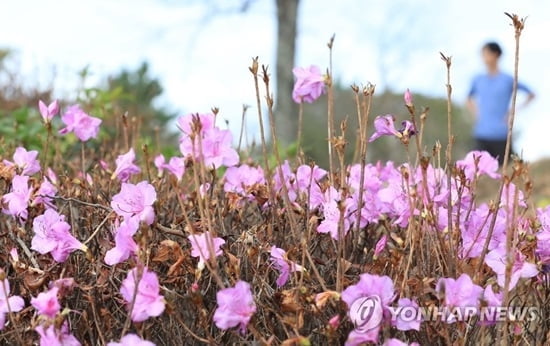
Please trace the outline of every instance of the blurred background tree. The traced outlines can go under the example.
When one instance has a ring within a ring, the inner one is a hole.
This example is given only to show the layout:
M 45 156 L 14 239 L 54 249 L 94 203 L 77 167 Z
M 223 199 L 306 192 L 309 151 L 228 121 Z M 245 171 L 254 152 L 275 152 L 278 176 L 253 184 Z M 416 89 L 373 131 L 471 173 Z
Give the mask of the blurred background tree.
M 87 66 L 80 71 L 81 87 L 77 94 L 76 100 L 60 100 L 62 113 L 66 105 L 76 102 L 80 103 L 89 113 L 103 119 L 100 136 L 113 142 L 106 150 L 117 153 L 123 137 L 121 126 L 122 115 L 127 114 L 127 118 L 130 140 L 139 148 L 145 143 L 158 145 L 157 151 L 175 147 L 177 132 L 171 122 L 177 114 L 163 106 L 160 100 L 163 92 L 163 88 L 159 79 L 151 75 L 148 63 L 144 62 L 135 69 L 124 69 L 108 77 L 97 87 L 84 87 L 90 74 L 90 70 Z M 46 131 L 37 109 L 38 99 L 50 103 L 54 98 L 53 80 L 46 88 L 27 87 L 20 72 L 17 68 L 17 56 L 9 50 L 0 50 L 0 156 L 10 156 L 14 147 L 20 145 L 30 149 L 42 149 L 46 135 Z M 65 151 L 75 139 L 71 135 L 53 150 Z M 61 122 L 57 116 L 54 120 L 54 129 L 60 128 Z M 78 155 L 78 149 L 73 152 L 65 153 Z M 171 149 L 170 153 L 176 151 Z
M 297 133 L 298 123 L 297 119 L 298 107 L 291 98 L 294 82 L 294 77 L 291 69 L 295 66 L 296 52 L 296 41 L 298 33 L 298 14 L 299 0 L 276 0 L 277 16 L 276 77 L 276 82 L 275 107 L 276 130 L 281 143 L 287 145 L 295 140 L 295 134 Z
M 51 97 L 53 90 L 51 86 L 42 89 L 38 89 L 34 87 L 26 87 L 19 70 L 17 68 L 17 64 L 13 64 L 17 59 L 13 51 L 6 49 L 0 49 L 0 156 L 4 157 L 6 153 L 11 154 L 12 148 L 17 145 L 24 145 L 29 149 L 37 149 L 41 147 L 45 133 L 41 118 L 36 110 L 39 99 L 49 100 Z
M 124 69 L 115 75 L 108 77 L 106 90 L 119 96 L 113 101 L 115 110 L 120 113 L 127 113 L 129 117 L 137 120 L 136 126 L 137 130 L 135 134 L 139 134 L 140 138 L 158 142 L 161 148 L 170 145 L 174 145 L 177 137 L 175 129 L 171 128 L 171 122 L 178 115 L 176 112 L 168 110 L 159 100 L 163 92 L 163 86 L 158 78 L 151 76 L 148 63 L 143 61 L 137 69 Z
M 292 72 L 296 58 L 296 41 L 298 36 L 299 0 L 273 0 L 276 8 L 276 47 L 275 70 L 269 70 L 276 77 L 271 79 L 271 83 L 275 83 L 274 91 L 275 105 L 275 122 L 277 134 L 281 144 L 285 146 L 290 144 L 294 141 L 298 126 L 297 116 L 298 108 L 291 98 L 294 82 L 294 77 Z M 235 14 L 247 12 L 259 0 L 201 0 L 201 4 L 207 8 L 199 30 L 209 21 L 218 16 Z M 267 64 L 265 60 L 261 60 L 262 64 Z

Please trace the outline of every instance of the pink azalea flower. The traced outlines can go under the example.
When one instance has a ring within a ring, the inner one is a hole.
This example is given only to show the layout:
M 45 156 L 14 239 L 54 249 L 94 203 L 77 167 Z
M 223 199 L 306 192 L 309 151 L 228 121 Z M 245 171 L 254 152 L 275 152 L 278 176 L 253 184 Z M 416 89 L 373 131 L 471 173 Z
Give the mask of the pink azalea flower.
M 239 157 L 236 151 L 231 147 L 232 143 L 232 136 L 230 130 L 222 130 L 215 126 L 215 116 L 211 114 L 206 114 L 202 115 L 196 114 L 182 117 L 178 120 L 178 126 L 182 133 L 180 140 L 180 150 L 185 158 L 191 157 L 202 162 L 208 168 L 218 168 L 222 166 L 230 167 L 236 165 L 239 161 Z M 198 123 L 199 128 L 196 127 Z
M 131 255 L 136 254 L 138 250 L 138 246 L 132 237 L 137 231 L 139 227 L 139 220 L 135 217 L 124 220 L 115 231 L 115 247 L 109 250 L 105 255 L 105 263 L 111 266 L 122 262 L 128 259 Z
M 384 250 L 387 243 L 387 236 L 385 233 L 379 240 L 376 244 L 374 254 L 375 259 L 383 250 Z
M 541 226 L 540 232 L 536 233 L 537 242 L 537 246 L 535 252 L 538 257 L 544 266 L 548 266 L 550 263 L 550 207 L 543 208 L 545 209 L 539 208 L 537 211 L 537 216 Z
M 8 208 L 3 210 L 4 213 L 23 220 L 27 220 L 28 212 L 27 208 L 32 194 L 32 190 L 29 186 L 29 177 L 25 176 L 15 175 L 12 181 L 12 189 L 10 193 L 5 194 L 2 198 L 2 202 L 7 204 Z
M 67 126 L 59 131 L 60 134 L 65 134 L 72 131 L 80 140 L 84 142 L 92 138 L 96 138 L 97 137 L 102 120 L 98 118 L 90 116 L 81 109 L 79 105 L 74 105 L 69 107 L 62 117 L 62 121 Z
M 330 320 L 329 318 L 328 325 L 334 330 L 336 330 L 339 326 L 341 321 L 340 316 L 341 315 L 334 315 Z
M 448 278 L 440 278 L 436 286 L 436 291 L 444 296 L 444 302 L 446 307 L 460 309 L 468 307 L 479 307 L 479 300 L 483 293 L 483 288 L 474 284 L 470 277 L 466 274 L 462 274 L 458 279 Z M 455 318 L 454 314 L 450 314 L 445 321 L 448 323 L 455 323 Z
M 399 138 L 403 140 L 403 138 L 408 138 L 416 133 L 416 128 L 415 130 L 413 123 L 407 120 L 402 121 L 402 127 L 399 131 L 395 129 L 395 119 L 393 115 L 386 115 L 382 116 L 377 116 L 374 121 L 375 133 L 370 137 L 369 142 L 372 142 L 378 138 L 384 136 L 394 136 Z
M 416 130 L 412 122 L 407 120 L 405 120 L 401 122 L 402 126 L 400 130 L 397 131 L 400 133 L 399 139 L 400 138 L 405 137 L 407 138 L 415 134 L 416 134 Z
M 320 71 L 319 67 L 313 65 L 308 68 L 303 68 L 297 67 L 293 68 L 293 73 L 296 79 L 292 95 L 293 99 L 296 103 L 300 103 L 304 102 L 311 103 L 320 97 L 325 92 L 325 83 L 324 78 Z
M 160 293 L 160 288 L 157 276 L 154 272 L 149 271 L 147 267 L 143 267 L 141 279 L 139 277 L 139 272 L 138 268 L 134 268 L 128 272 L 126 279 L 122 282 L 121 293 L 131 311 L 131 319 L 135 322 L 141 322 L 146 320 L 150 317 L 155 317 L 161 315 L 165 308 L 164 298 Z M 139 281 L 136 293 L 136 281 Z M 134 292 L 135 293 L 135 300 L 134 301 Z M 132 301 L 134 302 L 132 307 Z
M 484 203 L 472 211 L 468 219 L 462 222 L 460 230 L 462 239 L 461 257 L 474 258 L 480 256 L 483 250 L 489 232 L 490 224 L 491 212 L 488 205 Z M 505 241 L 507 216 L 505 209 L 500 209 L 497 213 L 497 217 L 493 233 L 489 242 L 488 251 L 492 250 L 499 246 L 499 244 Z M 442 216 L 447 223 L 446 211 Z
M 116 160 L 116 168 L 111 177 L 111 179 L 117 178 L 123 182 L 127 182 L 131 176 L 131 175 L 136 174 L 141 172 L 141 170 L 138 166 L 134 164 L 135 157 L 135 153 L 133 147 L 125 154 L 121 155 L 120 154 Z
M 56 287 L 60 289 L 66 288 L 69 289 L 73 288 L 73 287 L 75 284 L 75 282 L 73 278 L 61 278 L 56 280 L 52 283 L 50 283 L 50 287 Z
M 363 200 L 359 223 L 360 228 L 366 227 L 369 224 L 373 224 L 377 223 L 383 213 L 381 209 L 383 205 L 379 199 L 377 199 L 375 194 L 367 193 L 363 193 Z M 349 222 L 355 224 L 357 221 L 357 214 L 359 210 L 359 193 L 355 192 L 352 196 L 352 198 L 348 198 L 350 214 L 348 218 Z M 375 255 L 378 256 L 378 251 L 383 251 L 383 246 L 385 246 L 382 238 L 377 244 L 379 248 L 375 248 Z
M 363 184 L 363 189 L 373 192 L 377 192 L 381 188 L 383 184 L 380 174 L 379 169 L 371 164 L 367 164 L 364 169 Z M 353 190 L 353 192 L 357 192 L 360 188 L 361 176 L 361 164 L 355 164 L 348 168 L 349 174 L 348 183 Z
M 375 133 L 370 137 L 369 142 L 372 142 L 378 138 L 384 136 L 400 136 L 400 134 L 395 128 L 395 116 L 387 114 L 389 115 L 377 116 L 374 121 Z
M 99 164 L 102 169 L 108 171 L 109 169 L 109 164 L 104 160 L 99 160 Z
M 52 184 L 56 185 L 58 184 L 58 180 L 57 176 L 53 170 L 52 169 L 48 167 L 46 170 L 46 175 L 49 180 Z
M 509 285 L 509 290 L 512 290 L 516 285 L 520 278 L 530 278 L 536 276 L 539 272 L 536 265 L 525 261 L 525 255 L 516 250 L 513 261 L 511 275 Z M 497 281 L 500 287 L 504 287 L 505 283 L 505 274 L 507 258 L 504 243 L 502 245 L 488 253 L 485 258 L 485 262 L 497 275 Z
M 350 308 L 357 299 L 364 297 L 377 297 L 379 300 L 383 311 L 388 311 L 388 308 L 395 298 L 394 287 L 392 279 L 387 276 L 381 276 L 365 273 L 360 275 L 360 279 L 358 283 L 349 286 L 341 293 L 341 298 Z M 346 342 L 346 345 L 359 345 L 368 342 L 376 342 L 381 328 L 381 323 L 368 331 L 363 331 L 354 329 L 350 333 Z
M 503 296 L 502 292 L 498 293 L 494 292 L 491 285 L 489 285 L 484 289 L 483 299 L 486 303 L 486 306 L 490 308 L 493 307 L 493 308 L 502 307 L 503 301 Z M 486 309 L 490 312 L 489 316 L 487 312 L 485 312 L 484 319 L 480 322 L 485 325 L 491 325 L 495 324 L 498 320 L 498 311 L 496 310 Z
M 163 172 L 165 168 L 164 166 L 166 161 L 164 155 L 160 154 L 156 156 L 154 160 L 154 164 L 158 171 L 158 176 L 159 178 L 162 177 Z
M 479 306 L 479 299 L 483 291 L 483 289 L 479 286 L 474 284 L 470 277 L 466 274 L 461 274 L 458 279 L 448 278 L 440 278 L 436 287 L 436 291 L 444 294 L 444 302 L 447 307 L 463 307 L 461 306 L 475 307 Z
M 16 263 L 19 262 L 19 256 L 17 248 L 12 248 L 9 253 L 10 253 L 10 258 L 11 256 L 12 261 Z
M 339 225 L 341 216 L 341 212 L 339 207 L 339 203 L 336 200 L 332 199 L 322 204 L 322 207 L 324 219 L 317 228 L 317 232 L 322 233 L 329 233 L 333 239 L 338 240 L 340 235 L 339 234 Z M 350 223 L 348 219 L 347 211 L 348 207 L 344 207 L 343 218 L 343 226 L 342 235 L 345 236 L 350 228 Z M 346 202 L 339 202 L 342 203 Z
M 306 197 L 309 196 L 309 202 L 308 202 L 310 210 L 316 209 L 324 202 L 323 193 L 320 186 L 320 182 L 324 179 L 327 174 L 327 171 L 316 166 L 311 167 L 310 165 L 302 165 L 297 168 L 295 178 L 296 176 L 296 182 L 295 186 L 302 195 Z
M 35 328 L 35 330 L 40 336 L 40 346 L 81 346 L 80 342 L 71 334 L 69 333 L 68 325 L 66 321 L 62 326 L 60 330 L 56 330 L 54 325 L 50 325 L 49 327 L 45 329 L 44 326 L 40 325 Z
M 197 160 L 202 161 L 207 168 L 218 168 L 223 166 L 230 167 L 238 164 L 239 160 L 238 153 L 232 147 L 232 136 L 230 130 L 221 130 L 215 127 L 210 129 L 201 131 L 201 140 L 199 143 L 197 135 L 188 136 L 184 135 L 180 141 L 180 150 L 184 157 L 193 157 Z
M 253 167 L 243 164 L 239 166 L 229 167 L 226 171 L 224 177 L 224 192 L 231 192 L 252 198 L 253 196 L 248 193 L 248 189 L 253 186 L 259 184 L 265 184 L 265 176 L 261 167 Z
M 412 107 L 413 105 L 413 99 L 412 94 L 409 89 L 407 89 L 404 94 L 404 102 L 407 107 Z
M 39 188 L 34 195 L 34 198 L 31 205 L 34 206 L 34 205 L 43 204 L 47 208 L 55 208 L 53 203 L 53 199 L 57 193 L 57 187 L 51 183 L 48 179 L 44 178 L 44 179 Z
M 210 191 L 211 185 L 210 183 L 204 183 L 199 186 L 199 193 L 200 197 L 204 198 L 208 193 Z
M 397 329 L 402 331 L 413 330 L 419 330 L 421 321 L 417 318 L 411 319 L 403 319 L 403 316 L 400 314 L 398 314 L 396 320 L 392 321 L 394 325 Z M 398 300 L 398 307 L 413 307 L 417 312 L 419 307 L 418 303 L 408 298 L 402 298 Z
M 218 306 L 213 315 L 213 319 L 217 327 L 224 330 L 235 327 L 239 327 L 240 332 L 244 334 L 247 326 L 252 316 L 256 311 L 256 305 L 252 294 L 250 285 L 246 282 L 242 281 L 237 281 L 234 287 L 223 289 L 217 292 L 216 298 Z
M 126 219 L 137 216 L 139 220 L 149 225 L 153 223 L 155 216 L 153 205 L 157 196 L 154 187 L 146 181 L 143 181 L 135 185 L 128 183 L 122 183 L 120 192 L 112 198 L 111 206 L 118 215 Z
M 519 207 L 526 208 L 527 206 L 523 192 L 513 183 L 508 183 L 504 185 L 501 198 L 501 202 L 500 207 L 512 212 L 515 204 L 516 194 L 518 200 L 517 204 Z
M 86 173 L 84 177 L 87 183 L 91 186 L 93 186 L 93 180 L 92 176 L 88 173 Z M 82 173 L 83 172 L 79 172 L 81 177 L 83 176 Z
M 14 163 L 7 160 L 2 161 L 5 165 L 11 167 L 15 167 L 21 175 L 25 175 L 30 176 L 40 171 L 40 164 L 37 158 L 38 156 L 38 151 L 34 150 L 28 151 L 23 147 L 18 147 L 15 151 L 13 158 Z
M 54 116 L 58 114 L 59 112 L 59 105 L 58 100 L 53 101 L 53 102 L 48 105 L 47 105 L 41 100 L 39 100 L 38 105 L 40 113 L 45 123 L 50 123 Z
M 270 253 L 272 262 L 274 266 L 280 273 L 280 274 L 276 282 L 279 287 L 283 286 L 288 280 L 291 272 L 303 271 L 303 267 L 294 262 L 289 260 L 286 256 L 286 252 L 282 249 L 275 246 L 272 246 Z
M 388 182 L 388 186 L 379 190 L 377 196 L 382 205 L 380 207 L 379 212 L 386 214 L 392 218 L 395 218 L 394 223 L 402 227 L 406 227 L 412 214 L 417 214 L 419 210 L 411 210 L 411 206 L 409 201 L 409 197 L 401 183 L 401 180 L 393 180 Z
M 273 175 L 274 190 L 279 193 L 282 194 L 284 190 L 282 186 L 285 186 L 288 193 L 288 197 L 292 203 L 296 200 L 298 192 L 296 184 L 296 177 L 291 168 L 287 159 L 279 166 L 275 167 Z M 281 182 L 281 172 L 283 177 Z
M 156 345 L 152 342 L 148 341 L 141 338 L 135 334 L 131 333 L 125 335 L 125 336 L 121 338 L 120 342 L 110 342 L 106 345 L 108 346 L 154 346 Z
M 31 305 L 38 311 L 40 315 L 43 315 L 49 318 L 54 318 L 59 312 L 61 308 L 58 298 L 58 294 L 59 288 L 55 286 L 46 291 L 39 294 L 36 298 L 34 296 L 31 300 Z
M 350 307 L 356 299 L 363 297 L 377 295 L 380 299 L 383 307 L 388 308 L 395 298 L 394 287 L 392 279 L 388 276 L 373 275 L 366 273 L 360 275 L 360 279 L 356 284 L 348 286 L 342 293 L 341 296 L 342 300 Z
M 6 315 L 10 312 L 17 312 L 22 310 L 25 304 L 23 299 L 19 296 L 10 296 L 10 285 L 8 280 L 4 279 L 0 284 L 0 331 L 4 328 L 6 321 Z
M 210 113 L 206 114 L 189 114 L 185 116 L 179 117 L 177 120 L 177 127 L 184 135 L 182 139 L 186 138 L 190 136 L 197 130 L 195 124 L 198 122 L 200 129 L 200 133 L 214 128 L 215 126 L 215 115 Z
M 409 344 L 398 339 L 394 338 L 389 338 L 391 339 L 387 339 L 384 343 L 383 346 L 420 346 L 419 343 L 415 342 L 413 342 Z
M 163 171 L 167 170 L 171 173 L 176 177 L 179 182 L 182 178 L 185 172 L 186 165 L 185 158 L 179 157 L 174 157 L 170 158 L 169 162 L 167 164 L 165 157 L 161 154 L 155 158 L 154 163 L 157 168 L 158 172 L 158 177 L 162 177 Z
M 191 243 L 192 247 L 191 256 L 199 258 L 199 263 L 203 263 L 210 259 L 212 254 L 216 257 L 221 255 L 223 252 L 220 247 L 225 244 L 225 240 L 219 237 L 213 238 L 209 231 L 199 234 L 193 234 L 187 237 Z M 210 246 L 212 251 L 213 253 L 210 252 Z
M 181 180 L 185 172 L 186 165 L 185 160 L 184 158 L 180 157 L 171 157 L 168 163 L 162 166 L 176 177 L 178 181 L 182 181 Z
M 477 177 L 484 175 L 486 175 L 494 179 L 498 179 L 501 176 L 497 172 L 499 168 L 498 160 L 492 157 L 488 152 L 484 151 L 471 151 L 466 155 L 464 159 L 456 162 L 456 166 L 464 171 L 466 178 L 472 180 Z
M 296 171 L 296 181 L 298 189 L 307 194 L 308 189 L 312 186 L 316 185 L 326 176 L 328 172 L 321 168 L 316 165 L 312 167 L 309 165 L 300 165 Z
M 33 220 L 33 230 L 35 234 L 31 242 L 31 249 L 32 249 L 42 254 L 51 253 L 52 257 L 58 262 L 64 262 L 73 251 L 81 248 L 84 252 L 87 248 L 70 233 L 70 226 L 65 220 L 65 216 L 52 209 L 47 209 L 44 214 L 37 217 Z

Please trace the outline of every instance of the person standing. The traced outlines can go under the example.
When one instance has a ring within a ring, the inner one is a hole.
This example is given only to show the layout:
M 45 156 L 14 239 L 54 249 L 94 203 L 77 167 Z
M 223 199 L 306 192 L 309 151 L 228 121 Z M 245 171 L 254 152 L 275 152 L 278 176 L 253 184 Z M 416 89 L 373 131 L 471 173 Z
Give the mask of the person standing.
M 467 107 L 475 116 L 474 135 L 477 150 L 485 151 L 489 152 L 492 156 L 498 159 L 501 166 L 504 160 L 508 128 L 508 117 L 510 113 L 510 103 L 513 91 L 513 86 L 514 80 L 513 76 L 500 70 L 499 65 L 499 60 L 502 54 L 502 50 L 499 44 L 495 42 L 488 42 L 482 48 L 482 58 L 487 70 L 486 72 L 475 77 L 472 83 L 468 96 Z M 523 83 L 518 82 L 518 91 L 524 91 L 527 95 L 524 103 L 520 108 L 527 106 L 535 97 L 533 91 Z

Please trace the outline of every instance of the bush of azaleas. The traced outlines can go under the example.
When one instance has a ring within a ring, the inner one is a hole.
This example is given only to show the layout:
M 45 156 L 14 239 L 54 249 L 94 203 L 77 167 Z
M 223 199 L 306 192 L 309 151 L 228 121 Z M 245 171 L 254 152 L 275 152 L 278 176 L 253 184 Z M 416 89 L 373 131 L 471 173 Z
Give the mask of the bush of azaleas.
M 390 307 L 442 307 L 455 308 L 503 306 L 504 289 L 520 304 L 539 307 L 543 313 L 550 293 L 546 273 L 550 258 L 550 208 L 532 209 L 517 182 L 524 178 L 524 163 L 516 162 L 510 175 L 502 178 L 497 160 L 485 152 L 472 152 L 453 165 L 451 180 L 435 158 L 420 157 L 417 164 L 385 162 L 348 165 L 343 172 L 330 172 L 313 164 L 295 164 L 287 160 L 275 167 L 262 167 L 249 158 L 242 158 L 232 146 L 232 132 L 221 127 L 216 114 L 193 114 L 178 119 L 180 155 L 168 158 L 129 147 L 114 153 L 85 151 L 85 143 L 95 139 L 102 122 L 75 105 L 65 110 L 59 135 L 74 134 L 82 143 L 82 157 L 66 162 L 55 160 L 47 167 L 39 152 L 19 147 L 0 165 L 3 211 L 0 242 L 0 339 L 4 344 L 77 345 L 165 345 L 251 343 L 301 345 L 381 343 L 385 345 L 467 343 L 492 340 L 505 328 L 510 328 L 509 343 L 528 338 L 544 343 L 549 326 L 542 318 L 530 325 L 521 321 L 480 323 L 474 317 L 464 321 L 452 316 L 436 321 L 390 319 Z M 379 324 L 366 332 L 353 325 L 348 310 L 358 298 L 379 296 L 384 314 Z M 293 95 L 295 102 L 312 102 L 324 92 L 326 79 L 317 68 L 295 69 L 297 81 Z M 407 145 L 417 129 L 408 119 L 396 130 L 394 115 L 383 115 L 375 118 L 370 142 L 387 135 Z M 476 185 L 487 179 L 505 179 L 500 197 L 485 204 L 476 199 Z M 48 106 L 40 101 L 39 110 L 47 126 L 51 126 L 60 110 L 57 101 Z M 513 254 L 507 253 L 507 235 L 512 234 Z M 410 92 L 405 93 L 405 106 L 412 107 Z

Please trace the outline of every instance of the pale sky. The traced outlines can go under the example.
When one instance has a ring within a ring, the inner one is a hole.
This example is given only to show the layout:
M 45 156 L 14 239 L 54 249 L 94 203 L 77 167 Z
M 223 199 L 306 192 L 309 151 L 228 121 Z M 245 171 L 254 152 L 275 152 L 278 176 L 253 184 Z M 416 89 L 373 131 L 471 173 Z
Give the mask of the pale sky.
M 232 129 L 238 130 L 242 104 L 254 104 L 253 86 L 248 67 L 252 56 L 259 56 L 262 63 L 274 66 L 275 36 L 275 0 L 257 0 L 246 13 L 212 15 L 206 1 L 148 0 L 2 0 L 0 4 L 0 46 L 17 50 L 21 70 L 29 84 L 48 85 L 52 78 L 52 69 L 56 70 L 55 84 L 62 96 L 70 96 L 77 83 L 76 71 L 89 64 L 93 74 L 91 86 L 122 67 L 136 68 L 143 60 L 149 60 L 153 74 L 160 78 L 165 88 L 164 102 L 181 113 L 206 112 L 213 106 L 220 107 L 222 115 L 230 121 Z M 334 76 L 345 85 L 371 82 L 381 87 L 387 82 L 395 92 L 405 90 L 439 96 L 445 95 L 445 68 L 439 57 L 440 51 L 453 57 L 452 81 L 455 101 L 464 102 L 471 80 L 483 67 L 479 58 L 479 48 L 488 39 L 499 41 L 505 49 L 502 68 L 511 73 L 513 64 L 513 30 L 503 12 L 507 11 L 529 17 L 521 44 L 520 79 L 532 87 L 538 97 L 532 106 L 518 113 L 518 149 L 523 149 L 527 160 L 550 155 L 550 146 L 541 144 L 550 127 L 549 71 L 550 47 L 546 36 L 550 29 L 550 3 L 542 0 L 498 1 L 454 0 L 450 1 L 428 0 L 412 1 L 302 0 L 299 9 L 298 65 L 317 64 L 324 70 L 329 62 L 326 41 L 335 32 Z M 216 2 L 236 4 L 241 0 L 219 0 Z M 255 118 L 251 117 L 249 129 L 256 128 Z

